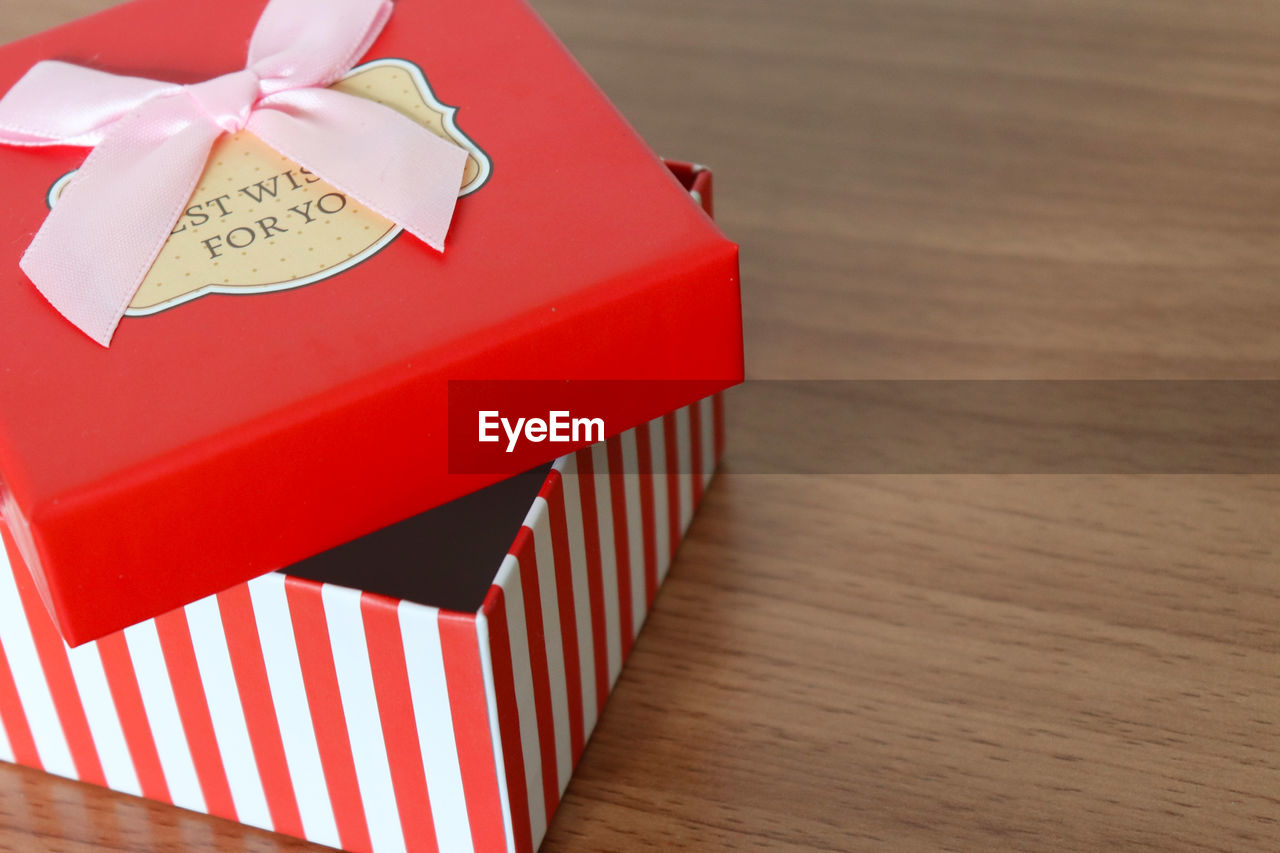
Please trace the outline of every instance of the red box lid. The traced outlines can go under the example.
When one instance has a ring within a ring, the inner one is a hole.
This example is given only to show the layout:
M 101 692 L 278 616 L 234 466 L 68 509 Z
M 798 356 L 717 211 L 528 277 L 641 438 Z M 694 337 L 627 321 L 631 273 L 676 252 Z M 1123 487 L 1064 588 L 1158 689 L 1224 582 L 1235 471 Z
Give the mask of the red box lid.
M 474 159 L 443 255 L 406 236 L 352 237 L 350 229 L 307 241 L 308 251 L 332 254 L 340 236 L 352 244 L 351 263 L 332 263 L 319 281 L 303 275 L 266 293 L 207 294 L 155 281 L 164 311 L 144 304 L 122 322 L 109 349 L 100 348 L 59 316 L 18 270 L 18 260 L 44 216 L 55 183 L 84 159 L 84 149 L 0 149 L 0 175 L 8 194 L 0 218 L 0 453 L 4 518 L 68 642 L 81 643 L 311 555 L 487 485 L 500 474 L 448 474 L 445 441 L 447 379 L 706 379 L 702 394 L 742 379 L 742 352 L 736 252 L 529 8 L 514 0 L 402 0 L 364 61 L 395 58 L 377 85 L 405 84 L 399 95 L 429 103 L 432 95 L 412 91 L 419 65 L 440 102 L 458 107 L 451 120 Z M 56 58 L 119 73 L 191 83 L 244 67 L 246 43 L 265 2 L 177 3 L 139 0 L 0 49 L 0 90 L 7 90 L 35 61 Z M 644 383 L 647 393 L 608 428 L 611 434 L 691 401 L 687 384 Z M 259 234 L 231 240 L 245 262 L 291 263 L 304 246 Z M 253 226 L 253 210 L 183 221 L 226 253 L 230 227 Z M 228 152 L 263 165 L 252 141 L 227 139 L 210 160 Z M 233 173 L 224 206 L 247 199 Z M 278 192 L 302 175 L 276 177 Z

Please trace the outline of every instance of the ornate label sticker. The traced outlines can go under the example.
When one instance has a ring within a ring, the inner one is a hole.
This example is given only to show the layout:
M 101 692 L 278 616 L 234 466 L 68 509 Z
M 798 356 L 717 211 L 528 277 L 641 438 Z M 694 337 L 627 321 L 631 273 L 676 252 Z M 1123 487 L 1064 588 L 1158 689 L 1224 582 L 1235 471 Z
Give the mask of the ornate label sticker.
M 266 293 L 311 284 L 349 269 L 380 251 L 400 234 L 400 227 L 356 202 L 272 149 L 246 131 L 218 138 L 186 209 L 126 311 L 127 317 L 154 314 L 211 293 L 236 294 Z M 468 195 L 484 185 L 493 169 L 487 155 L 456 126 L 456 109 L 437 100 L 418 66 L 400 59 L 380 59 L 355 67 L 331 88 L 387 105 L 463 148 L 469 154 L 459 195 Z M 49 190 L 51 207 L 74 172 L 64 176 Z

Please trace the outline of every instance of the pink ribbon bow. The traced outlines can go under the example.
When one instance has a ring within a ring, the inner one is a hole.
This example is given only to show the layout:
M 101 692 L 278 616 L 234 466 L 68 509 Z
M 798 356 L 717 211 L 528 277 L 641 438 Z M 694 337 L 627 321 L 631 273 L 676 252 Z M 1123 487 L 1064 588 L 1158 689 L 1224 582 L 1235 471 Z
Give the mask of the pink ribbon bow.
M 187 204 L 218 135 L 244 129 L 370 209 L 395 222 L 438 251 L 442 249 L 463 176 L 467 153 L 387 106 L 330 89 L 367 51 L 392 13 L 392 0 L 270 0 L 254 30 L 246 69 L 187 86 L 107 73 L 56 61 L 38 62 L 0 101 L 0 143 L 19 146 L 92 145 L 92 151 L 66 187 L 22 258 L 21 268 L 55 308 L 98 343 L 108 346 L 116 327 Z

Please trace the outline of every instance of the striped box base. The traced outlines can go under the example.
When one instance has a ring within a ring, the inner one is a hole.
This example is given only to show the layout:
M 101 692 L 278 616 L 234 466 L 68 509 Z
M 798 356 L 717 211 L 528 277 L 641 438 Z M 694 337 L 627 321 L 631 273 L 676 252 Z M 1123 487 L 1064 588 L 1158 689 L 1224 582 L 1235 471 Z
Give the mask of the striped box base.
M 74 649 L 63 643 L 5 532 L 9 561 L 0 567 L 0 759 L 353 851 L 532 851 L 538 846 L 720 455 L 723 415 L 715 396 L 555 462 L 477 612 L 457 612 L 276 572 Z

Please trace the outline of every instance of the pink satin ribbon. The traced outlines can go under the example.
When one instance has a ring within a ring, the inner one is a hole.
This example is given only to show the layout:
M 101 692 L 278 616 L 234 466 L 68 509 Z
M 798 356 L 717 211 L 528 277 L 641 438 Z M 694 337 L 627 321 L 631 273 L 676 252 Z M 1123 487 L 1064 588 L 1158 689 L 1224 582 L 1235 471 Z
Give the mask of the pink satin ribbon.
M 326 88 L 341 77 L 365 54 L 391 15 L 391 0 L 270 0 L 253 33 L 246 69 L 188 86 L 115 75 L 57 61 L 38 62 L 0 101 L 0 143 L 21 146 L 75 145 L 94 148 L 64 190 L 22 258 L 21 268 L 55 308 L 98 343 L 108 346 L 120 319 L 164 245 L 201 176 L 212 145 L 220 134 L 246 130 L 365 206 L 396 223 L 438 251 L 442 249 L 463 176 L 467 153 L 387 106 Z

